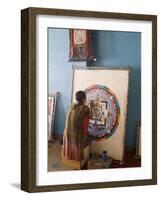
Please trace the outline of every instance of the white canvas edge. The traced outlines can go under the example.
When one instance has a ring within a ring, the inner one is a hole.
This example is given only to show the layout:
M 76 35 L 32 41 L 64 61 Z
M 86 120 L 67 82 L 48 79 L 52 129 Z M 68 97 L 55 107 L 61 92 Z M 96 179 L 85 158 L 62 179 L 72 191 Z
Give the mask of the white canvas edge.
M 37 96 L 36 105 L 36 115 L 37 119 L 36 124 L 36 186 L 48 185 L 68 184 L 102 182 L 133 180 L 152 179 L 152 105 L 152 23 L 147 21 L 122 20 L 104 19 L 83 18 L 73 17 L 52 16 L 38 15 L 36 21 L 36 64 L 37 75 L 36 98 Z M 64 28 L 72 28 L 104 30 L 119 31 L 141 32 L 141 88 L 142 92 L 141 99 L 141 109 L 142 117 L 141 115 L 142 127 L 142 166 L 137 168 L 106 169 L 94 170 L 73 171 L 51 172 L 47 171 L 48 158 L 47 133 L 47 66 L 47 27 Z

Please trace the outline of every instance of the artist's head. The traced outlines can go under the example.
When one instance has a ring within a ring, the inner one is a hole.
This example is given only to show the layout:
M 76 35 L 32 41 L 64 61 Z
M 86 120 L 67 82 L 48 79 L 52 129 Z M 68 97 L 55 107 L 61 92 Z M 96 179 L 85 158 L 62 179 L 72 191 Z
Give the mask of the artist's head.
M 86 93 L 83 91 L 77 91 L 75 95 L 76 100 L 80 103 L 85 103 L 86 101 Z

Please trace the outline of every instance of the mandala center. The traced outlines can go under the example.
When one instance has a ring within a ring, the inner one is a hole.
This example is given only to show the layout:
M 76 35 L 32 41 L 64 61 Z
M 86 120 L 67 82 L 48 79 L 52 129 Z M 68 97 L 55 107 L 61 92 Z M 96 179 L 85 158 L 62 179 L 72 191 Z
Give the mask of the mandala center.
M 120 110 L 118 102 L 116 97 L 112 91 L 108 88 L 106 86 L 100 85 L 92 85 L 85 90 L 87 97 L 87 105 L 89 106 L 92 113 L 92 119 L 90 119 L 90 121 L 88 129 L 88 133 L 93 139 L 97 140 L 110 137 L 115 131 L 118 125 L 119 120 Z

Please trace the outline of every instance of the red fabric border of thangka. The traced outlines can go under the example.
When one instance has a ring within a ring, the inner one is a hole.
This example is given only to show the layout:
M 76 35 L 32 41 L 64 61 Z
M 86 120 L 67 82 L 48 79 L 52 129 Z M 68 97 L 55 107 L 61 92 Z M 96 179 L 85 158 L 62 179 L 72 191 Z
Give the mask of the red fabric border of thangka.
M 74 61 L 81 61 L 92 60 L 93 58 L 92 50 L 90 46 L 91 45 L 90 36 L 90 31 L 88 30 L 86 30 L 86 36 L 85 43 L 79 46 L 74 44 L 74 29 L 70 29 L 70 47 L 69 56 L 69 60 Z M 81 48 L 79 47 L 85 48 L 85 53 L 83 57 L 82 59 L 81 56 L 77 55 L 77 48 Z

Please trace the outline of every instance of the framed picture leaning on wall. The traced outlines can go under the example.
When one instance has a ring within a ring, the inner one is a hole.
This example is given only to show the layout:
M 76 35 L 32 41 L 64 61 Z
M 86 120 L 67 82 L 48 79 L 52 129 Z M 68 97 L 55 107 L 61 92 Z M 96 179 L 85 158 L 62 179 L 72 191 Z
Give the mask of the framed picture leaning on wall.
M 56 109 L 56 105 L 58 94 L 56 91 L 55 93 L 51 94 L 48 95 L 48 141 L 51 141 L 51 143 L 54 139 L 53 130 L 54 126 L 55 114 Z

